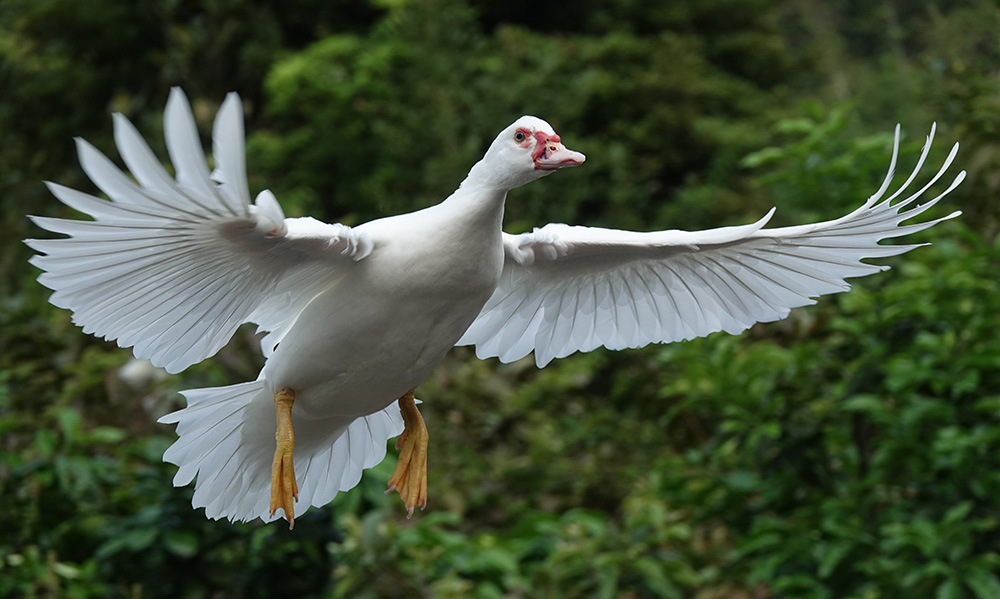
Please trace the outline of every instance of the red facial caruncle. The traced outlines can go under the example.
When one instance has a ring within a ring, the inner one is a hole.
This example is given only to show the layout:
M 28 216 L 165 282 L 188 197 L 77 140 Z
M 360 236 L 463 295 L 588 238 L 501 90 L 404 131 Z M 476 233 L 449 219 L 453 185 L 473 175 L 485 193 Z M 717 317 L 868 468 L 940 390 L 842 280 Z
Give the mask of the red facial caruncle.
M 536 146 L 532 154 L 532 159 L 536 161 L 547 154 L 556 152 L 558 148 L 555 146 L 550 146 L 550 142 L 559 143 L 561 142 L 559 135 L 554 133 L 550 134 L 540 131 L 536 131 L 533 135 L 536 140 Z

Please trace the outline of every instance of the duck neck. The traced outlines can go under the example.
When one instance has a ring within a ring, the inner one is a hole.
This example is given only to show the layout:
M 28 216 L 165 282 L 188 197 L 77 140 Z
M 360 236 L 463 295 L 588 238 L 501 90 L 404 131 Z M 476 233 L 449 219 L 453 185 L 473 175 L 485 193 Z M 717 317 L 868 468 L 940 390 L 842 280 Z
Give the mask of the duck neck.
M 495 231 L 499 232 L 502 228 L 506 191 L 467 187 L 462 186 L 440 204 L 441 208 L 448 212 L 453 222 L 461 222 L 462 228 L 472 231 Z
M 459 190 L 468 188 L 480 191 L 498 191 L 504 194 L 511 188 L 502 179 L 496 169 L 491 167 L 491 163 L 484 157 L 471 168 L 467 176 L 459 186 Z
M 468 175 L 456 191 L 443 202 L 441 206 L 453 211 L 464 220 L 468 220 L 469 227 L 488 227 L 497 231 L 501 230 L 505 201 L 508 189 L 491 175 L 491 171 L 480 161 L 470 171 Z

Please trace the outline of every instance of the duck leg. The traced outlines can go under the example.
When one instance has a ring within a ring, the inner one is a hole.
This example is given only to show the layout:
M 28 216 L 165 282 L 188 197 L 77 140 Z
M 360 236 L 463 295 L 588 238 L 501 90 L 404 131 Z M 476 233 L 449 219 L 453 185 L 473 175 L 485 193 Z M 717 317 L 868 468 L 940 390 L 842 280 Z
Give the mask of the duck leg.
M 401 450 L 394 472 L 389 480 L 387 494 L 397 490 L 407 509 L 407 518 L 411 518 L 416 505 L 422 510 L 426 507 L 427 497 L 427 454 L 429 434 L 415 403 L 414 391 L 410 390 L 398 400 L 405 426 L 403 433 L 397 439 L 396 448 Z
M 294 436 L 291 419 L 291 409 L 295 399 L 294 391 L 286 388 L 282 388 L 276 392 L 274 398 L 277 426 L 275 435 L 276 447 L 272 464 L 272 474 L 270 504 L 270 515 L 273 516 L 278 508 L 283 509 L 285 516 L 289 523 L 290 531 L 294 526 L 294 502 L 297 501 L 298 489 L 295 479 L 293 462 L 294 442 Z

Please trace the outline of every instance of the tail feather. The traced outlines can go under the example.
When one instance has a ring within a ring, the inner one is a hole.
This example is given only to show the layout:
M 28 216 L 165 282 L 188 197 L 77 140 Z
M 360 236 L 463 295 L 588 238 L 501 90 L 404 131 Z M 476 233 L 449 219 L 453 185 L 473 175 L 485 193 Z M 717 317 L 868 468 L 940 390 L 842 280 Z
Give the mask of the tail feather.
M 164 461 L 178 465 L 179 469 L 173 480 L 174 486 L 183 486 L 191 482 L 196 474 L 228 451 L 235 451 L 231 439 L 239 440 L 239 430 L 242 424 L 242 412 L 256 394 L 263 390 L 263 382 L 255 381 L 226 387 L 195 389 L 182 392 L 189 406 L 158 419 L 162 423 L 177 423 L 176 431 L 180 438 L 163 454 Z
M 175 487 L 188 484 L 197 477 L 192 503 L 195 508 L 204 507 L 208 518 L 248 521 L 258 517 L 267 522 L 284 516 L 282 509 L 274 517 L 269 514 L 271 461 L 275 447 L 274 434 L 276 423 L 272 398 L 264 379 L 230 386 L 182 391 L 188 403 L 186 408 L 162 417 L 161 423 L 175 423 L 179 439 L 164 453 L 164 460 L 180 467 L 173 480 Z M 347 491 L 359 483 L 363 469 L 375 466 L 385 458 L 387 440 L 400 434 L 404 425 L 397 405 L 393 403 L 381 411 L 351 420 L 306 420 L 293 409 L 292 419 L 296 440 L 294 463 L 299 490 L 296 512 L 300 516 L 311 506 L 320 507 L 330 502 L 339 491 Z

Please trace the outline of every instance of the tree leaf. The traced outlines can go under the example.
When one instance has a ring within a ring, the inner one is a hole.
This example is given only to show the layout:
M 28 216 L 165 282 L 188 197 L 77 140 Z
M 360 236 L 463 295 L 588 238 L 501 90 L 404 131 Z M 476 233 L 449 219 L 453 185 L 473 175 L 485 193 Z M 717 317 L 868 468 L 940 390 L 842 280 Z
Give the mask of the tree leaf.
M 1000 599 L 1000 581 L 994 573 L 978 568 L 969 571 L 966 578 L 966 583 L 972 590 L 977 599 Z

